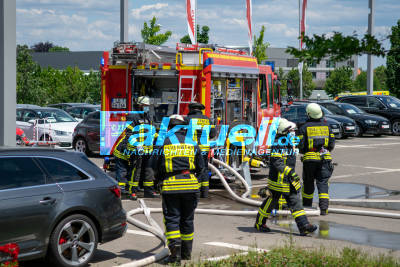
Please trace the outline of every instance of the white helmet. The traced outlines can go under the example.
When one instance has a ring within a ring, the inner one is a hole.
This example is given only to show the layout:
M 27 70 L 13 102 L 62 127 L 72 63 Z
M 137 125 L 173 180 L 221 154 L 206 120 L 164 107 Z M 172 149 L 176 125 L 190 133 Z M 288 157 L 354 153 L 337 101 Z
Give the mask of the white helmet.
M 139 98 L 138 96 L 137 103 L 139 105 L 150 105 L 150 100 L 148 96 L 140 96 Z
M 318 104 L 314 103 L 309 103 L 306 108 L 306 112 L 309 117 L 313 119 L 318 119 L 322 118 L 323 114 L 321 108 Z
M 169 118 L 172 119 L 173 119 L 184 122 L 185 120 L 183 116 L 182 115 L 174 114 L 172 115 L 170 115 Z
M 296 128 L 296 124 L 292 122 L 291 122 L 284 118 L 280 118 L 278 127 L 277 132 L 279 134 L 284 134 L 291 130 L 294 130 Z

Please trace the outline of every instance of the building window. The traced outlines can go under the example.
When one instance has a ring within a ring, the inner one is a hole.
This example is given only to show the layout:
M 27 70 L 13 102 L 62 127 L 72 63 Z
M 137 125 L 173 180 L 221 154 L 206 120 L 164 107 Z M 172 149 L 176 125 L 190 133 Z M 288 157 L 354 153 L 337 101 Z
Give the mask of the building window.
M 314 68 L 318 67 L 317 66 L 316 62 L 311 62 L 313 63 L 310 63 L 309 67 Z
M 349 60 L 347 63 L 348 66 L 352 68 L 354 68 L 354 60 Z
M 326 60 L 326 67 L 329 68 L 335 68 L 335 62 L 330 60 Z
M 316 72 L 311 72 L 313 81 L 315 78 L 316 80 L 317 74 L 316 76 Z
M 332 72 L 326 72 L 326 78 L 329 78 L 331 73 Z
M 299 63 L 298 59 L 287 59 L 287 67 L 293 68 L 298 67 L 298 63 Z

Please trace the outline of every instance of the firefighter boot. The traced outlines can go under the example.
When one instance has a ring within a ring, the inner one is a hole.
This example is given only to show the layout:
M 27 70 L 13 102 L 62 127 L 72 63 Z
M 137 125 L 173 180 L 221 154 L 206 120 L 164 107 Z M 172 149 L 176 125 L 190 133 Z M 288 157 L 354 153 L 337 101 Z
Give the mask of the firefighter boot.
M 149 191 L 145 190 L 144 193 L 144 198 L 158 198 L 161 196 L 158 194 L 154 191 Z
M 310 233 L 311 233 L 317 230 L 318 227 L 315 225 L 309 223 L 309 224 L 306 225 L 300 228 L 299 227 L 300 235 L 302 236 L 306 236 Z
M 321 198 L 319 199 L 320 215 L 324 215 L 323 216 L 328 214 L 329 201 L 330 200 L 325 198 Z
M 137 196 L 135 192 L 133 194 L 132 192 L 129 196 L 130 199 L 133 200 L 137 200 Z
M 170 254 L 163 262 L 165 264 L 171 264 L 180 265 L 181 261 L 181 245 L 179 245 L 169 246 Z
M 256 223 L 254 226 L 258 231 L 263 232 L 271 232 L 271 229 L 265 224 L 260 225 Z
M 193 240 L 182 240 L 181 257 L 182 260 L 190 260 L 191 258 L 191 254 L 192 250 Z

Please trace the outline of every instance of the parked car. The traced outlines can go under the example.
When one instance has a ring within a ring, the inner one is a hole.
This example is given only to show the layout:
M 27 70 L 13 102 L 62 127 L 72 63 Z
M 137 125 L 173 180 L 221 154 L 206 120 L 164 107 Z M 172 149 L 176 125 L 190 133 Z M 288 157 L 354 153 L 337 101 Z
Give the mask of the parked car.
M 364 134 L 372 134 L 376 136 L 380 136 L 383 134 L 391 134 L 390 121 L 383 117 L 376 115 L 367 113 L 352 104 L 335 102 L 321 102 L 319 104 L 325 107 L 332 112 L 332 113 L 349 117 L 356 121 L 356 136 L 361 136 Z
M 335 114 L 330 111 L 323 106 L 321 106 L 321 108 L 325 117 L 328 118 L 333 119 L 339 122 L 341 130 L 340 131 L 337 138 L 346 138 L 350 136 L 355 136 L 356 134 L 356 124 L 354 120 L 348 117 L 340 115 Z M 305 103 L 304 101 L 298 102 L 296 100 L 295 104 L 305 105 L 305 106 L 310 103 L 315 103 L 311 101 Z
M 16 108 L 16 125 L 23 130 L 27 138 L 31 140 L 48 141 L 52 141 L 57 142 L 57 146 L 62 147 L 72 147 L 72 134 L 76 125 L 78 124 L 78 121 L 62 110 L 54 108 L 41 107 L 39 108 Z
M 287 119 L 288 120 L 296 123 L 298 128 L 300 128 L 308 119 L 308 117 L 306 111 L 306 105 L 304 104 L 294 104 L 287 106 L 283 106 L 281 110 L 282 117 Z M 325 119 L 328 123 L 332 131 L 336 138 L 343 136 L 343 133 L 339 122 L 333 119 L 326 117 L 324 117 Z
M 97 153 L 100 152 L 100 111 L 96 111 L 88 114 L 75 128 L 73 135 L 73 148 L 77 151 L 85 153 L 89 155 L 95 152 Z
M 80 106 L 87 105 L 89 104 L 87 103 L 59 103 L 55 104 L 50 104 L 46 106 L 50 107 L 57 108 L 64 110 L 68 109 L 67 108 Z
M 40 108 L 40 106 L 32 104 L 16 104 L 16 108 Z
M 391 125 L 392 133 L 395 135 L 400 135 L 400 100 L 397 98 L 392 96 L 376 95 L 370 96 L 364 95 L 366 96 L 344 96 L 337 99 L 338 102 L 350 103 L 369 113 L 379 115 L 386 118 L 390 121 Z
M 66 112 L 79 121 L 81 121 L 90 113 L 94 111 L 100 111 L 101 108 L 100 105 L 96 105 L 88 104 L 86 105 L 70 107 L 66 108 Z
M 0 154 L 0 227 L 0 246 L 9 243 L 15 243 L 20 247 L 19 260 L 29 260 L 47 257 L 52 262 L 50 266 L 85 266 L 92 259 L 98 244 L 110 241 L 123 236 L 127 229 L 126 214 L 122 206 L 118 184 L 81 153 L 53 149 L 33 148 L 10 148 L 0 147 Z

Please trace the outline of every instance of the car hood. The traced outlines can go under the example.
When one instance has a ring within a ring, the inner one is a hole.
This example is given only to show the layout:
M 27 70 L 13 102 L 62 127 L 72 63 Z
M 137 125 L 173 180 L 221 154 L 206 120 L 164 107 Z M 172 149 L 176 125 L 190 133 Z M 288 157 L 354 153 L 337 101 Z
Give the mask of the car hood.
M 72 135 L 72 133 L 79 122 L 60 122 L 60 123 L 42 124 L 41 124 L 37 127 L 44 128 L 54 130 L 70 132 Z
M 345 116 L 339 115 L 325 115 L 326 118 L 330 118 L 340 122 L 343 123 L 353 123 L 354 125 L 354 120 Z
M 383 121 L 387 121 L 387 119 L 381 116 L 372 114 L 362 113 L 358 113 L 360 114 L 351 114 L 351 117 L 356 120 L 370 120 Z
M 327 117 L 325 117 L 325 118 L 327 122 L 327 123 L 332 124 L 336 124 L 340 125 L 340 122 L 334 119 Z

